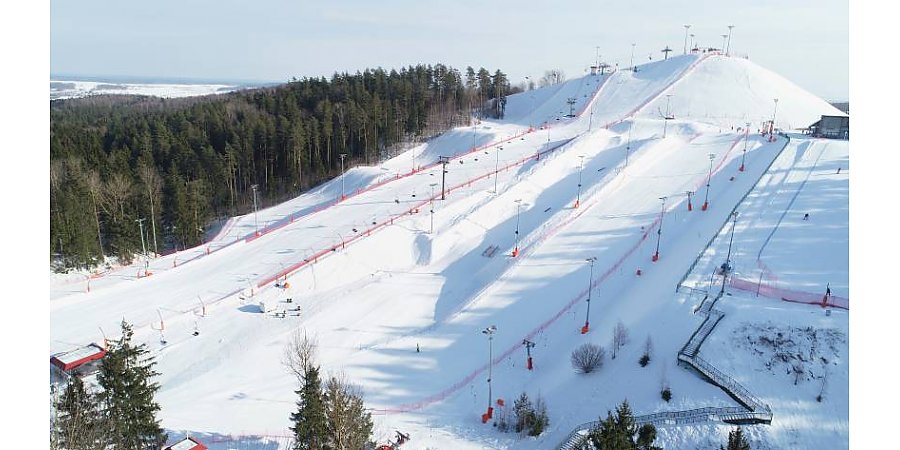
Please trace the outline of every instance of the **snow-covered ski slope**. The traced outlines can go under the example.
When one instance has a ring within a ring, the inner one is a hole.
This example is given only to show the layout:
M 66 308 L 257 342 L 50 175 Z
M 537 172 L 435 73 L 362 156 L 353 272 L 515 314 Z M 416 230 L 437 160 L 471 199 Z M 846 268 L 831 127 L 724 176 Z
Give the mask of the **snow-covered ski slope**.
M 113 336 L 122 317 L 136 325 L 136 338 L 150 346 L 159 361 L 163 426 L 208 438 L 214 448 L 274 448 L 285 443 L 289 415 L 294 408 L 294 380 L 279 362 L 290 333 L 300 328 L 318 336 L 322 368 L 329 373 L 342 373 L 362 387 L 376 419 L 376 439 L 386 440 L 396 428 L 412 434 L 414 448 L 553 448 L 578 424 L 593 420 L 627 397 L 636 413 L 735 405 L 728 395 L 675 364 L 675 354 L 702 320 L 692 313 L 700 299 L 673 291 L 741 199 L 763 178 L 754 195 L 771 198 L 738 221 L 745 247 L 732 258 L 737 267 L 757 268 L 757 248 L 768 240 L 760 259 L 788 287 L 811 290 L 822 281 L 815 274 L 826 270 L 832 287 L 847 296 L 847 260 L 800 265 L 800 248 L 807 248 L 790 233 L 796 214 L 776 218 L 778 208 L 807 209 L 813 220 L 832 220 L 817 214 L 820 184 L 795 182 L 834 165 L 846 165 L 847 152 L 816 150 L 833 144 L 795 139 L 787 150 L 783 136 L 771 143 L 755 132 L 772 114 L 776 97 L 778 126 L 809 125 L 822 114 L 840 114 L 836 109 L 750 61 L 715 55 L 687 55 L 601 76 L 591 75 L 509 97 L 506 119 L 457 129 L 375 167 L 359 167 L 290 201 L 230 220 L 216 237 L 203 246 L 149 261 L 150 277 L 137 277 L 140 266 L 122 268 L 90 280 L 51 284 L 51 353 L 100 339 L 100 329 Z M 488 340 L 480 331 L 492 324 L 499 328 L 493 339 L 493 395 L 509 403 L 523 391 L 547 399 L 550 428 L 539 438 L 520 438 L 479 422 L 487 405 Z M 584 341 L 609 346 L 612 329 L 621 320 L 632 340 L 595 375 L 576 375 L 569 364 L 569 353 Z M 660 431 L 665 448 L 702 447 L 708 433 L 728 434 L 725 426 L 701 425 Z M 594 257 L 590 332 L 582 336 L 590 271 L 588 257 Z M 832 197 L 846 211 L 846 173 L 829 186 Z M 259 300 L 281 301 L 285 319 L 257 312 Z M 636 364 L 648 335 L 653 341 L 653 361 L 645 369 Z M 535 370 L 526 371 L 523 339 L 534 341 Z M 441 156 L 449 156 L 446 199 L 441 200 Z M 847 416 L 847 399 L 834 394 L 831 413 Z M 671 404 L 658 398 L 662 377 L 673 387 Z M 749 353 L 730 355 L 746 369 L 757 363 Z M 811 430 L 794 430 L 790 436 L 803 447 Z M 785 449 L 780 434 L 755 435 Z M 835 237 L 844 233 L 846 243 L 846 221 L 830 223 Z M 714 257 L 703 257 L 694 272 L 715 263 Z M 661 120 L 668 99 L 674 120 Z M 789 155 L 816 162 L 782 162 Z M 786 413 L 805 421 L 801 407 Z M 846 315 L 830 316 L 846 329 Z M 687 211 L 687 191 L 693 192 L 691 213 Z M 745 172 L 738 171 L 746 143 Z M 660 259 L 651 263 L 658 239 Z M 290 289 L 275 287 L 286 276 Z M 777 421 L 784 412 L 771 402 Z M 568 117 L 571 97 L 576 117 Z M 769 299 L 768 309 L 783 305 Z M 740 311 L 727 318 L 740 321 Z

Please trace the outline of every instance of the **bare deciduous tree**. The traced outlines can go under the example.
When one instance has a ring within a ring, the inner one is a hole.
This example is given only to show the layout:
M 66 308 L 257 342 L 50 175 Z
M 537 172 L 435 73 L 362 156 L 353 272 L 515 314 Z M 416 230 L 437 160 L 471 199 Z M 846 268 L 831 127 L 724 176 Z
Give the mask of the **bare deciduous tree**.
M 612 345 L 612 354 L 611 358 L 615 359 L 617 355 L 619 349 L 625 345 L 628 341 L 628 333 L 627 329 L 621 321 L 619 321 L 613 330 Z
M 145 188 L 150 205 L 151 217 L 151 227 L 153 238 L 153 245 L 154 253 L 158 253 L 155 223 L 156 216 L 155 211 L 156 200 L 159 196 L 162 188 L 162 179 L 156 170 L 156 168 L 151 165 L 141 162 L 138 167 L 138 174 Z
M 552 69 L 546 71 L 539 81 L 539 86 L 544 87 L 554 85 L 562 82 L 566 80 L 566 77 L 564 73 L 561 69 Z
M 571 355 L 571 364 L 576 370 L 582 373 L 589 373 L 601 367 L 605 354 L 605 350 L 599 345 L 591 343 L 585 343 L 574 350 Z
M 282 355 L 282 363 L 289 372 L 295 375 L 295 376 L 302 385 L 306 372 L 315 365 L 318 344 L 315 336 L 309 336 L 305 330 L 297 329 L 291 335 Z

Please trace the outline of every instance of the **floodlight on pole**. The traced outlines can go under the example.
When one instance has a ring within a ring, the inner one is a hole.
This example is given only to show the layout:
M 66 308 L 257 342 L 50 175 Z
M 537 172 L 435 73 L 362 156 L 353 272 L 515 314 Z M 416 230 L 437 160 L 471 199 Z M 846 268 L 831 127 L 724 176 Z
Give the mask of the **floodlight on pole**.
M 656 246 L 656 250 L 652 258 L 653 263 L 654 262 L 658 261 L 659 257 L 659 250 L 661 238 L 662 227 L 665 210 L 665 203 L 667 198 L 668 197 L 664 196 L 659 198 L 662 202 L 662 205 L 659 222 L 659 225 L 657 229 L 657 235 L 658 237 Z
M 746 122 L 745 127 L 745 144 L 743 149 L 742 156 L 741 164 L 739 168 L 739 171 L 743 172 L 745 169 L 745 156 L 746 154 L 749 135 L 749 128 L 751 124 L 750 122 Z
M 691 39 L 691 43 L 690 47 L 692 53 L 696 48 L 695 34 L 691 33 L 693 34 L 690 34 Z
M 515 234 L 515 245 L 514 250 L 512 253 L 512 257 L 517 257 L 519 254 L 518 242 L 519 240 L 519 223 L 520 211 L 522 199 L 517 199 L 513 202 L 517 203 L 516 225 Z
M 595 262 L 597 258 L 593 255 L 592 257 L 586 258 L 585 261 L 590 263 L 590 274 L 587 300 L 586 298 L 587 307 L 585 323 L 581 329 L 581 334 L 587 334 L 589 331 L 590 305 L 593 282 L 593 267 Z
M 723 44 L 721 50 L 723 53 L 726 45 L 727 35 L 728 34 L 723 34 L 721 35 L 723 38 Z
M 430 213 L 431 217 L 430 234 L 433 234 L 434 216 L 434 190 L 437 183 L 431 183 L 430 186 L 432 190 L 431 196 L 430 199 Z
M 496 152 L 495 150 L 496 155 L 495 166 L 495 176 L 494 189 L 493 193 L 495 194 L 498 192 L 497 189 L 497 181 L 499 173 L 499 154 L 501 149 L 502 151 L 503 147 L 502 146 L 498 146 Z
M 251 186 L 252 192 L 253 190 L 254 211 L 255 231 L 255 235 L 258 236 L 260 235 L 258 224 L 258 219 L 257 198 L 257 194 L 258 186 L 259 185 L 255 184 Z
M 687 53 L 688 45 L 687 47 L 688 32 L 691 25 L 684 25 L 685 29 L 685 36 L 684 51 L 685 56 Z
M 635 43 L 633 43 L 631 44 L 632 48 L 630 64 L 632 70 L 633 72 L 635 67 L 634 65 L 634 61 Z
M 773 112 L 773 117 L 772 122 L 771 133 L 774 134 L 775 129 L 775 125 L 777 110 L 778 98 L 774 98 L 774 102 L 775 106 Z
M 635 123 L 633 118 L 632 120 L 629 129 L 628 138 L 625 150 L 625 167 L 627 167 L 629 158 L 630 148 L 632 136 L 632 131 L 634 127 Z
M 701 208 L 702 211 L 706 211 L 709 205 L 708 200 L 709 191 L 710 187 L 711 174 L 713 166 L 713 162 L 716 156 L 715 154 L 710 153 L 709 156 L 710 163 L 710 167 L 706 185 L 706 190 L 705 199 L 703 204 Z
M 482 415 L 482 422 L 485 423 L 492 418 L 493 409 L 492 404 L 493 404 L 492 391 L 492 368 L 493 360 L 492 343 L 494 332 L 496 334 L 497 328 L 494 324 L 482 330 L 482 333 L 488 336 L 489 344 L 489 374 L 487 379 L 488 389 L 488 405 L 486 414 Z
M 667 94 L 666 97 L 667 98 L 666 111 L 664 118 L 664 129 L 663 138 L 664 140 L 667 134 L 667 125 L 668 121 L 672 119 L 671 115 L 670 114 L 670 101 L 672 94 Z
M 345 195 L 344 180 L 344 160 L 347 155 L 346 153 L 342 153 L 338 156 L 340 156 L 341 168 L 341 200 L 343 200 L 347 197 Z
M 580 205 L 580 194 L 582 186 L 582 174 L 584 165 L 584 161 L 585 155 L 577 155 L 580 159 L 579 176 L 577 188 L 577 194 L 576 201 L 573 208 L 577 209 Z
M 442 166 L 442 181 L 441 200 L 445 200 L 445 188 L 446 174 L 448 173 L 447 168 L 448 163 L 449 165 L 449 157 L 445 156 L 439 156 L 439 161 Z
M 695 193 L 691 191 L 686 191 L 686 194 L 688 198 L 688 202 L 687 207 L 688 211 L 692 211 L 692 195 Z
M 144 237 L 143 226 L 143 221 L 147 219 L 143 218 L 140 218 L 135 220 L 139 225 L 141 241 L 142 245 L 142 251 L 145 256 L 146 254 L 146 249 Z
M 729 29 L 728 38 L 725 51 L 726 56 L 730 56 L 730 43 L 731 39 L 732 31 L 735 26 L 736 25 L 729 25 L 728 28 Z

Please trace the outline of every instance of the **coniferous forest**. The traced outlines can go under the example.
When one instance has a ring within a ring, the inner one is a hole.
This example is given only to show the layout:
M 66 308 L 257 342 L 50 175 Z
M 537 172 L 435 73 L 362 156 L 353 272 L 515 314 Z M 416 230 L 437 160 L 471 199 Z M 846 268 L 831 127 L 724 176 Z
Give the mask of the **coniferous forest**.
M 50 159 L 50 257 L 57 267 L 89 267 L 112 255 L 127 263 L 142 249 L 139 219 L 142 223 L 147 252 L 164 253 L 202 244 L 206 229 L 218 219 L 253 211 L 253 185 L 257 185 L 260 208 L 291 198 L 316 185 L 340 174 L 340 153 L 348 154 L 345 165 L 374 164 L 402 149 L 404 144 L 425 140 L 455 126 L 470 124 L 471 117 L 482 115 L 502 118 L 506 96 L 516 92 L 503 72 L 468 67 L 464 72 L 441 64 L 413 66 L 399 70 L 370 69 L 354 74 L 335 74 L 330 78 L 302 78 L 275 87 L 254 89 L 214 96 L 173 99 L 126 96 L 100 96 L 51 102 Z

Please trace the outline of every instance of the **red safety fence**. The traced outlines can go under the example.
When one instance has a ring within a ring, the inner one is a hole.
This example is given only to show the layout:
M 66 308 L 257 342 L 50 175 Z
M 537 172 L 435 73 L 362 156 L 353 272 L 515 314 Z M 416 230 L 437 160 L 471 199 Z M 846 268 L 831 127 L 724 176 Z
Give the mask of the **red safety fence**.
M 393 215 L 389 218 L 361 231 L 355 235 L 327 247 L 300 261 L 294 263 L 271 275 L 262 278 L 256 285 L 261 288 L 280 279 L 286 279 L 298 270 L 325 257 L 339 249 L 343 249 L 354 242 L 368 236 L 382 228 L 392 224 L 402 219 L 416 214 L 426 205 L 440 197 L 437 193 L 432 197 L 426 198 L 403 211 Z M 500 172 L 526 163 L 532 160 L 539 160 L 541 156 L 557 150 L 576 138 L 572 137 L 553 146 L 490 171 L 447 188 L 445 194 L 449 194 L 454 191 L 462 188 L 469 187 L 474 183 L 488 178 Z
M 849 310 L 849 299 L 845 297 L 839 296 L 813 293 L 783 288 L 770 284 L 748 280 L 737 277 L 731 277 L 729 283 L 731 287 L 744 291 L 757 293 L 762 296 L 790 302 L 838 308 L 840 309 Z

